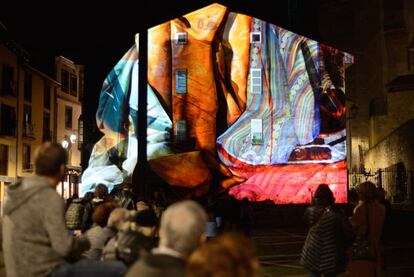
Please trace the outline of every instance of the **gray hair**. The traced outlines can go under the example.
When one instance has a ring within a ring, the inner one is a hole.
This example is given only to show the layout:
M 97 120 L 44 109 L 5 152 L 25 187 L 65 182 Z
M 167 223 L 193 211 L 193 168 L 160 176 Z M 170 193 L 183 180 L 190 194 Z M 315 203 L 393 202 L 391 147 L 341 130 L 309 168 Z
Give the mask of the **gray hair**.
M 111 213 L 108 219 L 107 227 L 112 227 L 119 231 L 126 220 L 128 215 L 128 210 L 124 208 L 115 208 Z
M 201 206 L 195 202 L 190 200 L 186 200 L 174 204 L 168 207 L 162 216 L 160 226 L 160 240 L 159 245 L 161 246 L 170 248 L 180 253 L 186 258 L 191 254 L 194 249 L 198 247 L 202 236 L 204 234 L 207 221 L 207 214 Z

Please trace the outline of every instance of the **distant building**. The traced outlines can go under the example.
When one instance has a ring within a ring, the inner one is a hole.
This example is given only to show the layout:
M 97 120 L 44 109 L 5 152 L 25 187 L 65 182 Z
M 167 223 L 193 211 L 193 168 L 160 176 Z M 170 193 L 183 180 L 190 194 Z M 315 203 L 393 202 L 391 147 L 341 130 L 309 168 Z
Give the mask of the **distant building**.
M 81 159 L 81 144 L 79 138 L 79 131 L 82 135 L 82 130 L 79 129 L 79 119 L 81 118 L 82 106 L 80 101 L 83 95 L 84 71 L 83 65 L 78 65 L 63 56 L 55 57 L 55 67 L 56 79 L 61 85 L 57 90 L 57 122 L 59 122 L 56 127 L 57 136 L 56 137 L 58 142 L 68 149 L 69 155 L 68 165 L 80 167 Z
M 4 185 L 15 181 L 17 177 L 25 176 L 33 172 L 33 158 L 35 149 L 45 141 L 51 141 L 55 140 L 55 129 L 56 121 L 54 115 L 56 111 L 55 100 L 56 91 L 60 84 L 55 80 L 31 66 L 27 64 L 29 57 L 28 53 L 14 41 L 7 39 L 0 44 L 0 164 L 1 201 L 3 199 L 4 193 Z
M 351 137 L 348 160 L 351 186 L 361 181 L 368 179 L 375 182 L 386 190 L 389 198 L 395 202 L 408 201 L 413 201 L 414 181 L 414 149 L 411 145 L 414 138 L 413 126 L 414 122 L 414 2 L 405 0 L 375 0 L 369 1 L 347 0 L 321 0 L 320 5 L 319 16 L 319 24 L 322 40 L 330 41 L 334 46 L 349 52 L 355 55 L 355 64 L 347 73 L 347 97 L 348 109 L 358 107 L 358 113 L 348 113 L 348 133 Z
M 77 177 L 80 173 L 80 145 L 79 132 L 82 136 L 82 130 L 78 127 L 81 110 L 80 100 L 83 94 L 83 66 L 76 65 L 71 61 L 63 57 L 56 58 L 56 72 L 59 72 L 57 80 L 43 73 L 29 64 L 29 55 L 24 49 L 11 39 L 4 25 L 0 24 L 0 200 L 3 204 L 4 196 L 4 187 L 19 178 L 33 173 L 34 155 L 36 148 L 46 141 L 51 141 L 65 144 L 64 139 L 68 142 L 67 146 L 69 157 L 67 180 L 61 185 L 61 192 L 65 192 L 65 196 L 76 191 L 78 182 Z M 67 184 L 72 184 L 70 191 Z

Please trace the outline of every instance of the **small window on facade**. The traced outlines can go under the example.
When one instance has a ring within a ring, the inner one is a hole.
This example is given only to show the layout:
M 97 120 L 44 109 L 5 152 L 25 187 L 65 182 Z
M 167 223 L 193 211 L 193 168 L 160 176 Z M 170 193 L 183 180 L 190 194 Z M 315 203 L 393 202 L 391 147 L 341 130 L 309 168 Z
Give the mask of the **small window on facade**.
M 44 108 L 49 109 L 50 109 L 51 95 L 51 87 L 45 83 L 44 86 L 44 96 L 43 100 L 44 104 Z
M 2 75 L 1 92 L 0 90 L 1 95 L 5 95 L 16 96 L 16 90 L 14 78 L 14 68 L 11 66 L 4 64 L 3 63 L 2 71 Z
M 28 171 L 32 169 L 31 160 L 31 146 L 28 144 L 23 144 L 22 159 L 22 167 L 23 171 Z
M 72 107 L 68 106 L 65 106 L 65 128 L 68 129 L 72 129 Z
M 28 72 L 25 72 L 24 77 L 24 100 L 30 102 L 32 101 L 32 74 Z
M 62 91 L 63 91 L 68 93 L 69 91 L 69 75 L 68 71 L 67 71 L 63 69 L 61 71 L 61 83 L 62 87 L 61 85 Z
M 43 115 L 43 142 L 47 141 L 51 141 L 52 139 L 52 135 L 50 129 L 50 114 L 48 112 L 44 112 Z
M 70 94 L 73 96 L 77 97 L 77 76 L 73 74 L 71 74 L 70 83 Z
M 29 105 L 24 104 L 23 119 L 23 123 L 24 121 L 23 128 L 23 135 L 27 137 L 33 137 L 34 135 L 34 131 L 32 121 L 32 107 Z
M 8 159 L 9 147 L 8 145 L 0 144 L 0 175 L 8 175 Z
M 176 143 L 184 143 L 187 139 L 187 125 L 185 120 L 177 120 L 175 128 L 175 131 Z
M 250 43 L 261 43 L 261 32 L 251 32 L 250 35 Z
M 261 94 L 262 92 L 262 76 L 261 69 L 253 69 L 253 67 L 250 71 L 250 86 L 251 94 Z
M 188 37 L 187 32 L 180 32 L 176 33 L 176 40 L 175 38 L 176 44 L 187 44 L 188 42 Z
M 185 69 L 180 69 L 176 71 L 176 93 L 179 94 L 186 94 L 187 92 L 187 70 Z
M 263 144 L 264 140 L 263 139 L 262 120 L 263 119 L 251 119 L 251 136 L 252 144 Z
M 2 135 L 11 136 L 15 136 L 16 124 L 16 115 L 15 108 L 11 106 L 5 104 L 1 104 L 0 123 L 0 134 Z

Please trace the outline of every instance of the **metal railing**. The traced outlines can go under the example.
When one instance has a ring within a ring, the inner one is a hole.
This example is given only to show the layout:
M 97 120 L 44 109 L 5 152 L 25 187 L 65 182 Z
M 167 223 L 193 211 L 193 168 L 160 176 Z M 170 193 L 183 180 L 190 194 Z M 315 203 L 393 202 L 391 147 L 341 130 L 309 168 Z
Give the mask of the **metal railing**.
M 355 187 L 360 183 L 366 181 L 370 181 L 374 183 L 379 187 L 381 187 L 385 190 L 387 199 L 394 203 L 413 202 L 414 178 L 414 171 L 408 170 L 400 163 L 386 168 L 355 168 L 349 172 L 349 188 L 351 189 Z

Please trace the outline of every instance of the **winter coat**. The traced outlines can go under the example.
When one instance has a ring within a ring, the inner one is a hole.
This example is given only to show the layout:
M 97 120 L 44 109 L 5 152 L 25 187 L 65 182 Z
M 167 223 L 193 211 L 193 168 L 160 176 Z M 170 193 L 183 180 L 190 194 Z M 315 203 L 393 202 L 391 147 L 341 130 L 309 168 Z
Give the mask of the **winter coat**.
M 70 235 L 65 225 L 64 216 L 64 202 L 53 187 L 49 184 L 46 178 L 34 175 L 26 178 L 9 187 L 7 191 L 7 201 L 4 208 L 3 229 L 3 247 L 6 271 L 7 277 L 36 277 L 47 276 L 58 266 L 65 263 L 65 258 L 71 256 L 79 254 L 90 246 L 87 239 L 83 237 L 78 239 Z
M 301 255 L 301 264 L 307 269 L 314 272 L 327 273 L 337 273 L 344 272 L 346 267 L 346 246 L 350 243 L 352 234 L 352 227 L 349 222 L 343 214 L 330 208 L 319 205 L 314 205 L 307 208 L 305 215 L 305 219 L 311 227 L 310 227 Z

